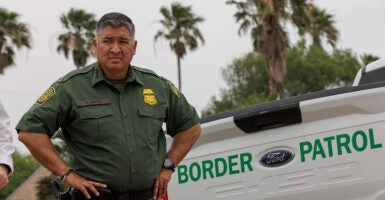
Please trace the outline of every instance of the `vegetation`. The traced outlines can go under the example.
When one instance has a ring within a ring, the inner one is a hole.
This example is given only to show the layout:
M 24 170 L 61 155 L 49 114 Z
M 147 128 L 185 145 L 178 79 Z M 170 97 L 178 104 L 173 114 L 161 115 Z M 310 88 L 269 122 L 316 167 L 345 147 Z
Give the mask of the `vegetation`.
M 266 60 L 266 65 L 269 78 L 269 90 L 270 96 L 275 97 L 277 94 L 277 84 L 283 82 L 287 72 L 286 61 L 289 48 L 289 42 L 288 33 L 285 29 L 285 24 L 290 21 L 298 30 L 298 35 L 303 36 L 309 32 L 315 44 L 320 44 L 321 36 L 326 35 L 330 44 L 334 45 L 337 40 L 338 32 L 334 27 L 332 17 L 324 11 L 319 9 L 306 0 L 297 0 L 281 1 L 267 0 L 263 1 L 255 0 L 249 0 L 241 1 L 229 0 L 225 3 L 237 6 L 238 11 L 234 15 L 236 21 L 241 23 L 238 33 L 245 33 L 251 28 L 251 37 L 253 40 L 253 50 L 263 56 Z
M 94 15 L 83 10 L 79 9 L 75 9 L 71 8 L 67 14 L 63 14 L 60 18 L 60 20 L 67 32 L 62 34 L 58 38 L 59 44 L 57 50 L 59 53 L 63 51 L 65 58 L 69 59 L 69 53 L 73 52 L 72 53 L 73 62 L 77 68 L 83 67 L 87 64 L 87 60 L 92 53 L 92 40 L 95 36 L 94 32 L 95 32 L 97 22 Z
M 277 92 L 281 98 L 299 95 L 326 89 L 351 85 L 357 71 L 362 65 L 351 50 L 343 50 L 335 49 L 330 55 L 317 45 L 306 47 L 305 42 L 301 41 L 296 46 L 289 50 L 286 63 L 288 72 L 285 80 L 277 86 Z M 222 89 L 219 97 L 213 96 L 207 108 L 201 112 L 203 117 L 233 109 L 244 107 L 258 103 L 274 100 L 269 94 L 266 82 L 268 78 L 268 73 L 265 67 L 265 60 L 263 56 L 254 52 L 251 52 L 240 58 L 236 59 L 228 66 L 222 70 L 222 74 L 228 86 L 228 89 Z
M 357 70 L 363 65 L 378 59 L 375 55 L 365 54 L 360 57 L 361 62 L 351 50 L 341 49 L 335 49 L 330 54 L 323 49 L 324 41 L 334 47 L 338 39 L 338 31 L 334 26 L 333 16 L 311 4 L 309 0 L 271 1 L 246 0 L 242 1 L 227 0 L 227 4 L 234 5 L 238 8 L 235 15 L 236 22 L 240 22 L 239 34 L 246 33 L 250 30 L 254 51 L 233 60 L 231 64 L 222 70 L 223 77 L 229 87 L 222 89 L 219 97 L 213 96 L 207 108 L 202 112 L 202 117 L 254 104 L 331 88 L 346 86 L 351 84 Z M 187 53 L 187 49 L 196 50 L 201 42 L 203 46 L 205 41 L 201 32 L 198 28 L 198 24 L 203 22 L 205 18 L 195 15 L 192 11 L 191 6 L 184 6 L 180 3 L 176 2 L 171 4 L 170 9 L 164 6 L 160 9 L 163 19 L 158 21 L 163 27 L 153 36 L 156 43 L 160 37 L 168 41 L 172 52 L 177 56 L 178 83 L 179 89 L 182 90 L 181 61 Z M 63 53 L 66 59 L 72 56 L 74 64 L 79 68 L 85 65 L 92 54 L 92 44 L 96 23 L 94 15 L 85 11 L 71 8 L 69 12 L 60 16 L 60 21 L 67 31 L 57 37 L 59 44 L 57 48 L 58 53 Z M 15 48 L 31 48 L 31 35 L 26 24 L 18 22 L 19 14 L 0 8 L 0 75 L 4 69 L 14 63 Z M 39 166 L 32 156 L 24 156 L 17 153 L 13 154 L 15 173 L 10 178 L 10 183 L 0 191 L 0 199 L 4 199 L 29 177 Z M 285 27 L 286 22 L 292 23 L 300 36 L 310 36 L 312 44 L 307 46 L 305 41 L 298 42 L 295 46 L 291 47 Z M 66 161 L 69 157 L 68 150 L 63 141 L 63 137 L 59 130 L 53 139 L 57 151 Z M 40 199 L 49 199 L 53 196 L 47 189 L 49 180 L 57 178 L 56 176 L 50 176 L 41 180 L 38 186 L 38 195 Z
M 56 200 L 53 193 L 51 189 L 51 182 L 53 179 L 56 180 L 60 187 L 62 191 L 66 191 L 68 190 L 68 186 L 64 183 L 56 176 L 47 176 L 49 177 L 45 177 L 40 180 L 37 186 L 37 199 L 50 200 Z
M 336 43 L 338 39 L 338 31 L 334 25 L 334 23 L 333 16 L 327 13 L 326 10 L 323 10 L 313 6 L 311 6 L 310 11 L 311 17 L 310 19 L 311 21 L 309 25 L 306 29 L 306 32 L 310 34 L 310 35 L 313 40 L 313 45 L 322 46 L 322 38 L 326 37 L 327 41 L 331 46 L 335 47 Z
M 19 15 L 18 13 L 7 11 L 6 9 L 0 8 L 0 74 L 3 74 L 5 68 L 15 64 L 14 60 L 15 52 L 15 47 L 20 50 L 23 46 L 30 50 L 31 46 L 30 44 L 32 38 L 29 30 L 27 27 L 27 25 L 18 21 Z
M 191 6 L 183 6 L 181 3 L 175 2 L 171 5 L 171 10 L 165 7 L 161 7 L 160 11 L 164 18 L 165 19 L 159 20 L 159 21 L 163 28 L 157 32 L 154 38 L 155 43 L 159 38 L 163 38 L 169 41 L 170 48 L 174 52 L 177 57 L 178 81 L 178 86 L 179 90 L 182 90 L 181 73 L 181 60 L 187 53 L 187 48 L 191 50 L 197 49 L 199 40 L 204 44 L 204 39 L 200 31 L 197 26 L 197 24 L 203 22 L 204 18 L 195 15 L 192 11 Z
M 11 156 L 13 157 L 14 167 L 15 171 L 13 175 L 9 177 L 9 182 L 4 188 L 0 190 L 0 199 L 4 199 L 8 196 L 20 186 L 40 165 L 31 155 L 28 155 L 24 156 L 17 152 L 16 152 Z
M 364 65 L 366 65 L 370 63 L 379 59 L 379 58 L 380 57 L 369 54 L 364 54 L 360 57 Z

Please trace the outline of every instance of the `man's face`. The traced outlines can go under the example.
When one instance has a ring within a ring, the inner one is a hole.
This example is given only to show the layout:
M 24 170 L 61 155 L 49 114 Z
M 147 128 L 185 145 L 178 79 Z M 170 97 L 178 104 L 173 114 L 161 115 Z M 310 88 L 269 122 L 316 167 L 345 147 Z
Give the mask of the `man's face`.
M 127 73 L 128 67 L 132 59 L 136 52 L 136 48 L 137 42 L 134 38 L 125 27 L 114 28 L 110 26 L 107 26 L 99 32 L 93 42 L 96 50 L 97 59 L 102 69 L 107 77 L 113 79 L 121 79 L 125 78 Z

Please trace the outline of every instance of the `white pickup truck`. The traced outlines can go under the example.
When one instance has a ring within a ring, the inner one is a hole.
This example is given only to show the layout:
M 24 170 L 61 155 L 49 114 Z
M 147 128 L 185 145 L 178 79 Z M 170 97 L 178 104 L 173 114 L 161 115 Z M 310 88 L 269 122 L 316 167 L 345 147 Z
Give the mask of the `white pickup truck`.
M 201 120 L 202 134 L 200 138 L 181 164 L 176 169 L 169 186 L 168 196 L 169 200 L 260 200 L 385 200 L 385 60 L 378 60 L 361 69 L 357 75 L 353 86 L 327 90 L 256 105 L 211 116 Z

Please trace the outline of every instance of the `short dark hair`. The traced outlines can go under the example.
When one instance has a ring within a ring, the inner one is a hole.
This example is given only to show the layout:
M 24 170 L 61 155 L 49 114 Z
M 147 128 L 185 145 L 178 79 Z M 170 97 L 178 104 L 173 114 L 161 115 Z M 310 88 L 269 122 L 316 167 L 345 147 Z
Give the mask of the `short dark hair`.
M 132 35 L 133 37 L 135 34 L 135 27 L 131 19 L 127 16 L 121 13 L 115 12 L 110 12 L 112 13 L 108 13 L 102 16 L 99 20 L 96 27 L 96 34 L 97 34 L 103 29 L 108 26 L 111 26 L 115 28 L 122 27 L 122 26 L 126 28 Z

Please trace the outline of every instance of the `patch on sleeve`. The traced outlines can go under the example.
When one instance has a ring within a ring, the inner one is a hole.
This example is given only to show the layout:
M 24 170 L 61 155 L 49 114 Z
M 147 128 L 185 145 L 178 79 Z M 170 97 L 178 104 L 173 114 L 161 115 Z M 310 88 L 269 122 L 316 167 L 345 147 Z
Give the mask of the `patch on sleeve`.
M 56 94 L 56 91 L 54 87 L 51 87 L 47 89 L 39 98 L 36 103 L 40 105 L 44 104 L 46 101 Z
M 170 81 L 169 84 L 170 82 L 170 87 L 174 94 L 179 98 L 180 96 L 180 92 L 174 85 L 174 83 L 173 85 Z

